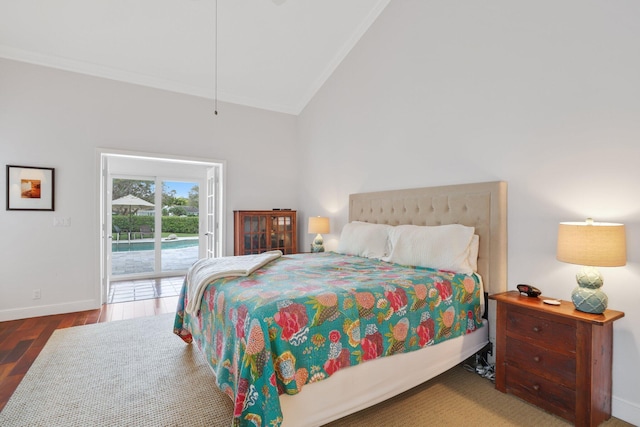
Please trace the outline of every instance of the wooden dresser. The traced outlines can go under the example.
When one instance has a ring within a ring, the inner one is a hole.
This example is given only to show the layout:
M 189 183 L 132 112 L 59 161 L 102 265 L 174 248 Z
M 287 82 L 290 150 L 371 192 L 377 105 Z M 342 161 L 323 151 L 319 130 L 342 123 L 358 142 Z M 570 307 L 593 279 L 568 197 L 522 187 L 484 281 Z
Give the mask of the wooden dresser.
M 296 211 L 290 210 L 255 210 L 253 211 L 234 211 L 234 255 L 240 255 L 257 254 L 272 250 L 280 250 L 285 254 L 297 253 L 297 236 Z
M 613 332 L 613 322 L 625 315 L 622 311 L 608 310 L 601 314 L 585 313 L 575 310 L 573 303 L 564 301 L 558 306 L 543 304 L 544 297 L 533 298 L 522 296 L 517 290 L 489 296 L 497 302 L 496 325 L 496 389 L 519 397 L 580 426 L 596 426 L 611 417 L 611 407 Z

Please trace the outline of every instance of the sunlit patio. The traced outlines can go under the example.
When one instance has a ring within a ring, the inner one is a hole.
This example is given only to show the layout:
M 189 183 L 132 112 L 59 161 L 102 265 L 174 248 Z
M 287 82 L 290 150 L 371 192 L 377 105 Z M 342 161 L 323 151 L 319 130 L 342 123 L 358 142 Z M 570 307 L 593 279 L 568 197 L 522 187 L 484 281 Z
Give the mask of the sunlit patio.
M 113 303 L 133 301 L 179 295 L 186 270 L 198 259 L 198 245 L 186 247 L 166 249 L 162 249 L 161 254 L 163 275 L 174 272 L 176 276 L 159 278 L 139 279 L 133 280 L 129 279 L 121 280 L 119 277 L 135 274 L 146 273 L 153 273 L 155 265 L 155 250 L 112 251 L 112 272 L 107 303 Z M 127 240 L 118 242 L 118 245 L 130 245 Z M 149 238 L 147 243 L 153 243 Z
M 134 280 L 111 281 L 107 301 L 109 304 L 158 298 L 173 297 L 177 297 L 180 293 L 184 279 L 184 275 L 177 276 Z
M 118 276 L 141 273 L 153 272 L 155 264 L 155 255 L 154 250 L 133 250 L 121 252 L 112 251 L 112 279 L 117 280 Z M 186 271 L 198 258 L 198 245 L 189 247 L 170 249 L 162 249 L 161 253 L 162 261 L 162 272 L 181 271 Z M 127 240 L 117 243 L 126 246 L 130 244 Z

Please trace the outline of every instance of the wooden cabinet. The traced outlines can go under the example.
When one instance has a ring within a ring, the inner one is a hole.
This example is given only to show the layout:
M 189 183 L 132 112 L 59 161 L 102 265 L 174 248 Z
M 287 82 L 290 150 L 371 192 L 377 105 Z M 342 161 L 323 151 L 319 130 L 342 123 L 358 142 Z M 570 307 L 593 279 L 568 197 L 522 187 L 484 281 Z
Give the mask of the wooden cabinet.
M 613 322 L 624 316 L 623 312 L 608 310 L 601 314 L 585 313 L 575 310 L 573 303 L 564 301 L 558 306 L 543 304 L 545 297 L 533 298 L 520 295 L 518 290 L 489 296 L 497 301 L 496 326 L 496 389 L 519 397 L 580 426 L 596 426 L 611 417 L 611 407 L 613 331 Z
M 256 211 L 234 211 L 234 255 L 257 254 L 272 250 L 280 250 L 285 254 L 297 253 L 297 236 L 296 211 L 288 210 L 274 210 L 264 211 L 258 210 Z

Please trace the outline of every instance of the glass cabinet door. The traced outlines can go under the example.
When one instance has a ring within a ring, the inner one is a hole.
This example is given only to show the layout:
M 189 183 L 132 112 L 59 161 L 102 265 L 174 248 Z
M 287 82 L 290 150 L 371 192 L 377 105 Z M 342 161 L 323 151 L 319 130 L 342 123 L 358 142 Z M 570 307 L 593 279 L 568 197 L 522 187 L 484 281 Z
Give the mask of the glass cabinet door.
M 293 253 L 292 242 L 292 220 L 291 216 L 275 216 L 271 218 L 271 249 L 276 250 L 280 250 L 286 254 Z
M 244 231 L 244 254 L 257 254 L 267 250 L 266 237 L 266 218 L 263 216 L 248 215 L 243 218 L 244 223 L 243 227 Z

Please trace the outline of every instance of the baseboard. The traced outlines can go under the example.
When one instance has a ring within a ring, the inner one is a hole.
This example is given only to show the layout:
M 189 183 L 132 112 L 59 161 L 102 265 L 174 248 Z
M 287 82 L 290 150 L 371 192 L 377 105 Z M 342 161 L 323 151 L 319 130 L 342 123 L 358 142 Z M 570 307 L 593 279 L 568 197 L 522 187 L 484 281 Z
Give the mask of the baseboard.
M 640 426 L 640 404 L 628 401 L 612 396 L 612 415 L 617 418 L 637 426 Z
M 92 299 L 93 300 L 86 300 L 70 302 L 65 303 L 48 305 L 27 307 L 14 309 L 0 310 L 0 321 L 7 321 L 27 318 L 51 315 L 76 312 L 81 311 L 92 310 L 100 308 L 100 301 Z

